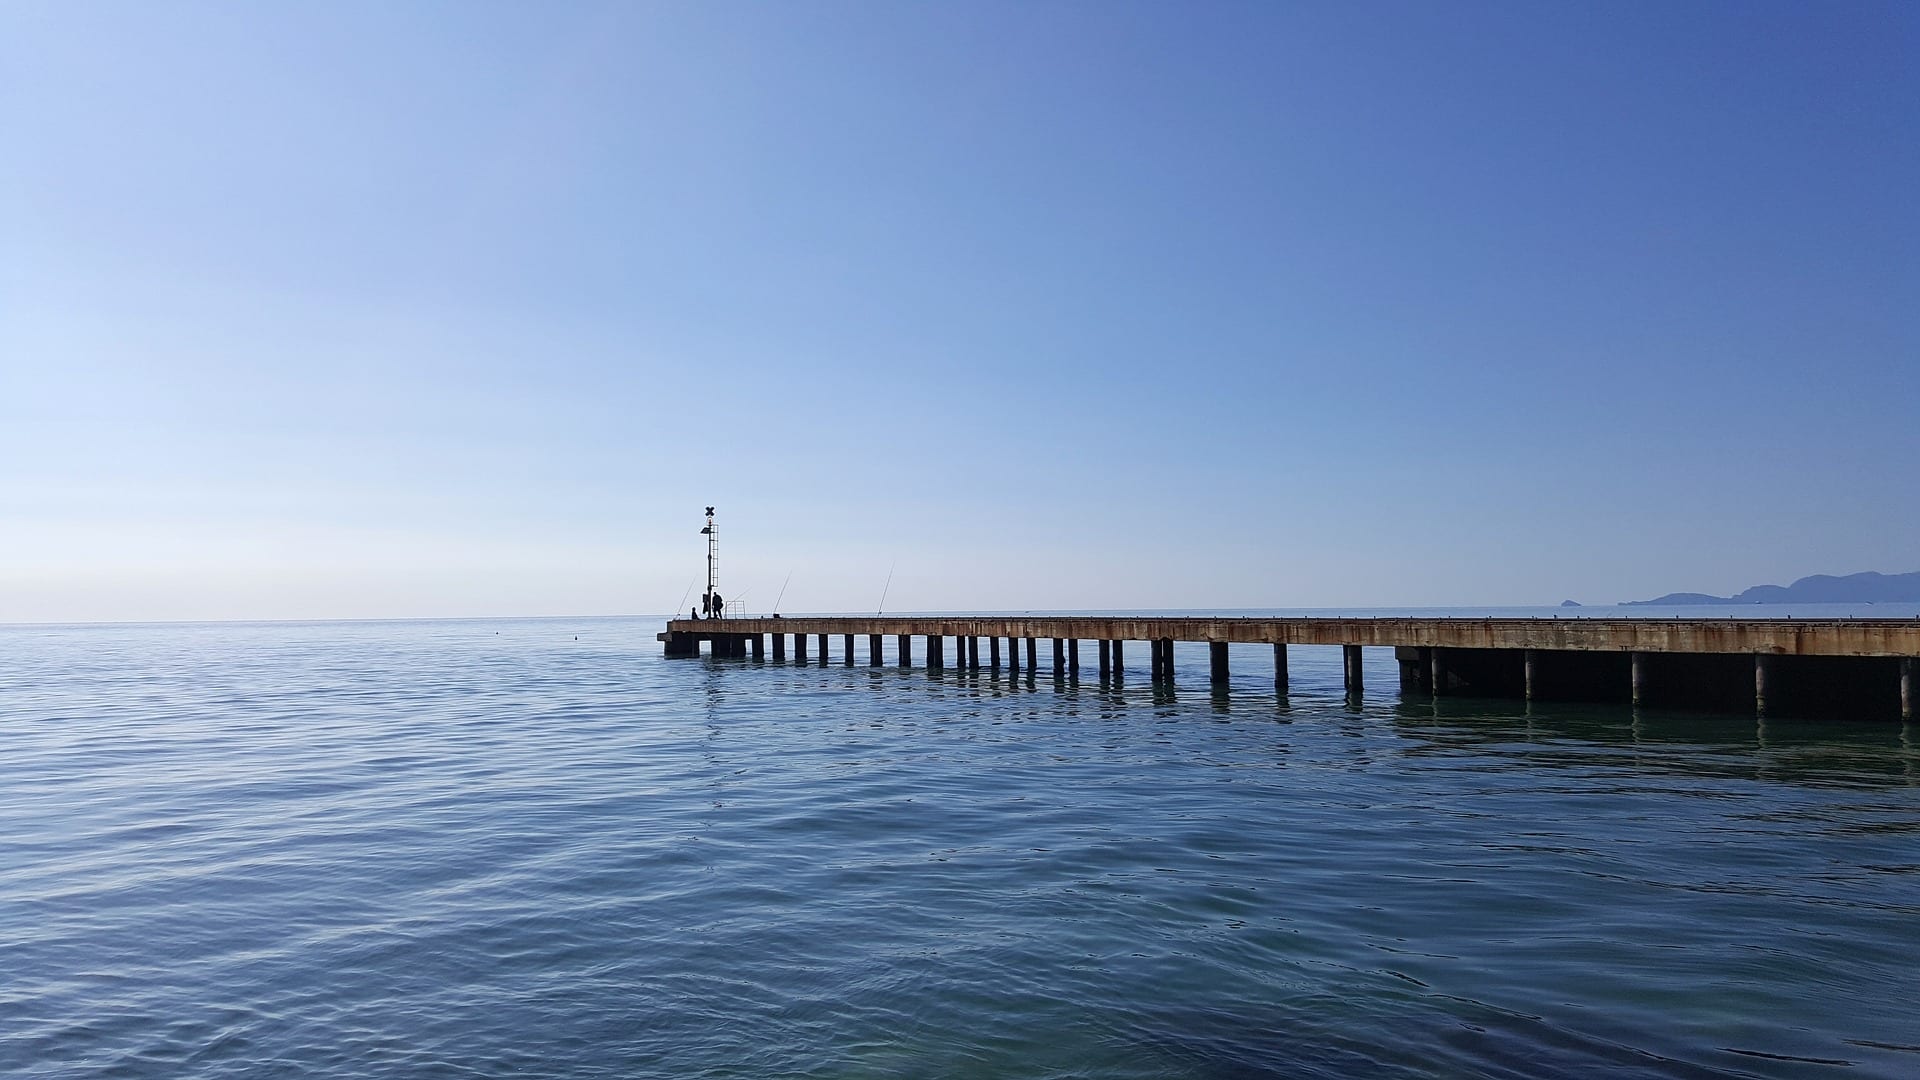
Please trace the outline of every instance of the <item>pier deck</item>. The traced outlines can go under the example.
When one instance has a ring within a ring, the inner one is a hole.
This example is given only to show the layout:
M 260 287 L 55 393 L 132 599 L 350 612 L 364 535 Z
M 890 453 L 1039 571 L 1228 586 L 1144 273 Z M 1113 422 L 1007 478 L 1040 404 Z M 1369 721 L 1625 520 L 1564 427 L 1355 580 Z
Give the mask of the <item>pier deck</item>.
M 1230 645 L 1271 645 L 1277 690 L 1286 692 L 1288 646 L 1340 646 L 1344 652 L 1347 690 L 1362 691 L 1361 648 L 1393 647 L 1404 692 L 1582 700 L 1614 700 L 1727 710 L 1737 703 L 1764 714 L 1774 704 L 1798 713 L 1914 717 L 1916 662 L 1920 657 L 1920 619 L 1417 618 L 1215 618 L 1123 616 L 840 616 L 778 618 L 674 619 L 660 636 L 669 657 L 697 656 L 704 640 L 716 657 L 762 657 L 768 639 L 778 660 L 791 637 L 796 661 L 805 662 L 808 637 L 816 639 L 821 663 L 837 638 L 846 664 L 854 663 L 855 639 L 865 638 L 869 664 L 880 664 L 883 638 L 893 636 L 899 665 L 912 665 L 912 638 L 924 638 L 925 667 L 945 668 L 945 639 L 954 638 L 957 667 L 979 669 L 981 638 L 988 639 L 990 668 L 1002 667 L 1001 642 L 1007 642 L 1007 668 L 1038 667 L 1037 641 L 1048 640 L 1055 674 L 1078 676 L 1081 640 L 1096 643 L 1101 677 L 1124 677 L 1124 642 L 1145 642 L 1153 680 L 1172 682 L 1174 642 L 1208 643 L 1214 685 L 1227 686 Z

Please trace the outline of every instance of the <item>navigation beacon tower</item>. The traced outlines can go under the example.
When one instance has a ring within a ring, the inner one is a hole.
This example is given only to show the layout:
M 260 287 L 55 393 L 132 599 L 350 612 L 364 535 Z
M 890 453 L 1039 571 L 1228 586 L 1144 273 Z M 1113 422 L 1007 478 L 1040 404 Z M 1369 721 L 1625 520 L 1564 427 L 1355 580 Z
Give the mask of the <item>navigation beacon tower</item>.
M 715 524 L 715 508 L 708 505 L 705 509 L 706 525 L 700 532 L 707 537 L 707 586 L 702 605 L 703 610 L 713 617 L 719 617 L 722 613 L 716 601 L 717 561 L 717 530 Z

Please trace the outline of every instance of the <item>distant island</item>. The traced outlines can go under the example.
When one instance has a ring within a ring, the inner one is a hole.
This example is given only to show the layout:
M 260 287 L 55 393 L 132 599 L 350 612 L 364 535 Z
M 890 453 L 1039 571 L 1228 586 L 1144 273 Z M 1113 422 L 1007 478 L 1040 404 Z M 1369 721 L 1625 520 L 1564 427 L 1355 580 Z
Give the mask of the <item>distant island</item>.
M 1694 605 L 1719 604 L 1920 602 L 1920 572 L 1889 575 L 1871 571 L 1842 576 L 1814 575 L 1802 578 L 1787 586 L 1761 585 L 1751 587 L 1729 598 L 1698 593 L 1671 593 L 1651 600 L 1627 601 L 1624 605 Z

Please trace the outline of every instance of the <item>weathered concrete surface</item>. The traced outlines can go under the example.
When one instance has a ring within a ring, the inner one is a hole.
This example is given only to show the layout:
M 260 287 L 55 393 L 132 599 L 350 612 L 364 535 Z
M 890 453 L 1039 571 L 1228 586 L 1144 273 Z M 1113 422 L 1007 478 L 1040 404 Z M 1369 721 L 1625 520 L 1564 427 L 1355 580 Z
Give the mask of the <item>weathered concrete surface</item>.
M 1920 620 L 1646 619 L 1298 618 L 976 617 L 930 616 L 878 617 L 838 616 L 776 619 L 672 620 L 665 635 L 686 634 L 702 640 L 724 635 L 785 634 L 795 635 L 882 634 L 943 637 L 993 636 L 1027 638 L 1205 642 L 1663 653 L 1920 657 Z

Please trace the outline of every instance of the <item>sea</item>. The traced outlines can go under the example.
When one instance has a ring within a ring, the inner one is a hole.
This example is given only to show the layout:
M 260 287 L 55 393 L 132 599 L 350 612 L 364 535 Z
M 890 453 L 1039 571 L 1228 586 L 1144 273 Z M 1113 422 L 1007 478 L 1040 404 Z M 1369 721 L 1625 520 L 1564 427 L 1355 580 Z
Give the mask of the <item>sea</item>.
M 1124 680 L 898 667 L 813 657 L 811 662 L 663 658 L 659 618 L 0 626 L 0 1075 L 25 1078 L 938 1077 L 995 1078 L 1920 1077 L 1920 731 L 1885 719 L 1819 722 L 1401 694 L 1390 650 L 1368 650 L 1365 696 L 1345 695 L 1337 648 L 1294 647 L 1289 692 L 1275 693 L 1269 650 L 1235 650 L 1233 685 L 1209 689 L 1205 646 L 1179 646 L 1174 689 L 1149 685 L 1145 647 L 1129 649 Z

